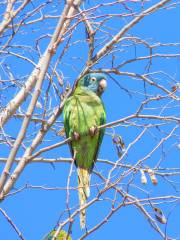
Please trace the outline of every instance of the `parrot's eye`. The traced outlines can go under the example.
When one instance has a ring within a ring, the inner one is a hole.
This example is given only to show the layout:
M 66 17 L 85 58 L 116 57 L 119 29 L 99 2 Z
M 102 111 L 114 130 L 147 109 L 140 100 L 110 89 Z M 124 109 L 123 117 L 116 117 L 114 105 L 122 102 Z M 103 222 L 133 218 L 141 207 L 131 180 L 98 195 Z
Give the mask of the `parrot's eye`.
M 95 76 L 94 78 L 93 76 L 91 79 L 92 82 L 95 82 L 96 80 Z

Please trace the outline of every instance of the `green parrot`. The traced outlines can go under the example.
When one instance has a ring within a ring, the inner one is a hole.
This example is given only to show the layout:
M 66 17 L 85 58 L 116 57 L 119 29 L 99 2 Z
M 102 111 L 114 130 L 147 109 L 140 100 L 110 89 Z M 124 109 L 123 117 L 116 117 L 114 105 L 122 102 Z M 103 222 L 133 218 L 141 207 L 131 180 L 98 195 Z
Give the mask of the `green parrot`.
M 95 163 L 96 162 L 101 143 L 104 135 L 104 128 L 98 131 L 97 127 L 106 123 L 106 114 L 103 103 L 101 99 L 101 95 L 104 91 L 107 85 L 106 78 L 105 74 L 99 73 L 91 73 L 86 75 L 79 80 L 76 88 L 73 95 L 66 101 L 64 108 L 64 124 L 66 136 L 67 138 L 72 137 L 72 140 L 69 145 L 73 159 L 77 168 L 78 182 L 78 192 L 80 205 L 81 209 L 86 203 L 86 199 L 90 196 L 90 176 Z M 86 213 L 84 208 L 80 213 L 80 224 L 81 228 L 84 228 L 86 223 Z
M 71 240 L 72 240 L 72 239 L 69 235 L 67 239 L 67 233 L 63 230 L 61 230 L 57 237 L 57 240 L 68 240 L 66 239 Z M 45 236 L 46 237 L 42 239 L 44 240 L 52 240 L 54 235 L 55 235 L 56 231 L 57 230 L 52 230 L 49 234 Z

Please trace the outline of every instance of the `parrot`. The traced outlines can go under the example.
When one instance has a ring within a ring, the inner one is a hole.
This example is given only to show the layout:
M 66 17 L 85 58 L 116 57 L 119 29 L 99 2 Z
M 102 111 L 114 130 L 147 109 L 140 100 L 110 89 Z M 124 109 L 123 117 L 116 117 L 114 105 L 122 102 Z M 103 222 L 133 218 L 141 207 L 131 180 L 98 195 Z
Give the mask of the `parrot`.
M 69 143 L 70 149 L 75 165 L 77 168 L 78 183 L 78 187 L 79 203 L 81 211 L 80 212 L 80 225 L 81 229 L 85 228 L 86 224 L 86 213 L 85 209 L 81 209 L 86 204 L 86 200 L 90 195 L 90 179 L 92 171 L 98 155 L 103 138 L 104 134 L 104 129 L 98 130 L 98 126 L 102 125 L 106 123 L 106 113 L 104 105 L 101 99 L 101 95 L 105 90 L 107 86 L 107 80 L 105 74 L 101 73 L 94 73 L 92 72 L 82 77 L 78 82 L 73 94 L 67 99 L 65 103 L 63 112 L 64 118 L 64 123 L 65 133 L 67 138 L 71 137 L 73 140 Z
M 61 230 L 57 237 L 57 240 L 72 240 L 72 239 L 69 235 L 68 238 L 67 237 L 68 234 L 63 230 Z M 56 231 L 55 229 L 53 230 L 44 237 L 43 240 L 52 240 L 54 235 L 55 235 Z

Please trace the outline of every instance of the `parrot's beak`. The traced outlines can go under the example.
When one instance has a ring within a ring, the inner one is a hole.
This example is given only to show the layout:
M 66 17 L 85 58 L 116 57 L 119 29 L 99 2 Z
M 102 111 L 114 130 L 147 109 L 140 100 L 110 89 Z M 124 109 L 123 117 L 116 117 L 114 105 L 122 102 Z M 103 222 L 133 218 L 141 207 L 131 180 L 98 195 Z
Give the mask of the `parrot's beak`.
M 98 90 L 99 94 L 102 94 L 106 88 L 107 86 L 107 81 L 104 79 L 102 79 L 99 83 Z

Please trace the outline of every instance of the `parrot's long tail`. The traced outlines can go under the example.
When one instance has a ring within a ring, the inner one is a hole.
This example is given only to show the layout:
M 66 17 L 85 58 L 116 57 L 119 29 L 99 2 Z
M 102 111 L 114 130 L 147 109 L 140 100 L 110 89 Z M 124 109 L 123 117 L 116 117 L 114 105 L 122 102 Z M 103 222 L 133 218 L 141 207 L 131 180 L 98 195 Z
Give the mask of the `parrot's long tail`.
M 90 174 L 88 170 L 87 169 L 79 168 L 77 169 L 78 177 L 78 189 L 79 197 L 80 207 L 82 207 L 86 204 L 86 200 L 90 195 Z M 84 208 L 80 213 L 80 226 L 82 229 L 85 228 L 86 220 L 86 211 Z

